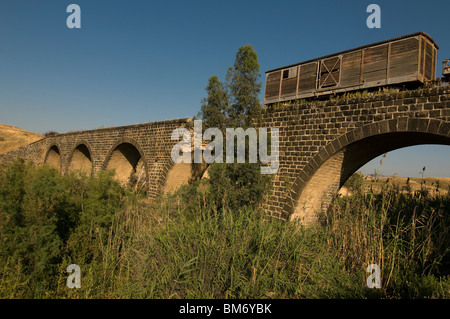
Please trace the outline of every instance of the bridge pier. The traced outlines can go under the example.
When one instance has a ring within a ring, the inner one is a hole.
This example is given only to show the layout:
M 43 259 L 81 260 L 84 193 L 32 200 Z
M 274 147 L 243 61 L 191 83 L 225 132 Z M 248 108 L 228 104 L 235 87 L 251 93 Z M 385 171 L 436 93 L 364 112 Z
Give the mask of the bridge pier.
M 312 102 L 293 105 L 270 107 L 265 110 L 261 127 L 278 127 L 280 139 L 280 167 L 274 179 L 272 196 L 267 199 L 263 207 L 272 217 L 299 221 L 304 224 L 316 223 L 318 212 L 327 209 L 331 201 L 348 178 L 362 166 L 374 158 L 387 152 L 404 147 L 423 144 L 435 144 L 450 145 L 450 86 L 434 88 L 426 88 L 403 92 L 384 94 L 380 93 L 369 97 Z

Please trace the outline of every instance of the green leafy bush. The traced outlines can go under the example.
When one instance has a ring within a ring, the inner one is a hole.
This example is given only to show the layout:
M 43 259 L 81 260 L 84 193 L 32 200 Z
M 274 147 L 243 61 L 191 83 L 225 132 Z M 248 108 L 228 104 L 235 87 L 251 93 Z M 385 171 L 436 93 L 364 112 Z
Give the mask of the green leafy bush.
M 258 205 L 262 202 L 263 198 L 270 193 L 271 183 L 271 176 L 267 175 L 261 175 L 259 164 L 247 163 L 219 164 L 213 163 L 209 170 L 210 192 L 212 198 L 216 206 L 220 208 L 227 208 L 233 211 L 237 211 L 244 207 L 256 209 Z
M 6 267 L 15 270 L 19 269 L 24 276 L 29 277 L 28 284 L 37 291 L 50 289 L 53 276 L 58 273 L 58 264 L 66 257 L 82 253 L 86 250 L 96 250 L 88 244 L 90 240 L 98 242 L 90 232 L 94 229 L 106 239 L 108 230 L 112 223 L 113 216 L 121 207 L 124 192 L 119 183 L 113 179 L 110 172 L 101 172 L 97 178 L 81 178 L 74 175 L 61 176 L 57 170 L 47 166 L 37 167 L 20 159 L 0 170 L 0 267 Z

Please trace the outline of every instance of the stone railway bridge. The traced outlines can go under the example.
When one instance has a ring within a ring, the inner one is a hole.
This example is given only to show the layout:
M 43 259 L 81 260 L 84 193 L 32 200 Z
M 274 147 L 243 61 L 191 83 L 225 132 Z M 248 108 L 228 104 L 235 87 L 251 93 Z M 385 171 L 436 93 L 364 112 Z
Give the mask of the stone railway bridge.
M 404 147 L 422 144 L 437 144 L 450 145 L 450 85 L 391 93 L 380 93 L 366 97 L 331 99 L 327 101 L 315 101 L 282 106 L 267 106 L 263 113 L 261 127 L 279 128 L 279 168 L 273 179 L 273 189 L 263 204 L 263 209 L 276 218 L 296 220 L 306 224 L 314 223 L 317 218 L 316 212 L 327 207 L 345 181 L 364 164 L 383 153 Z M 73 170 L 83 170 L 94 174 L 103 169 L 115 169 L 118 179 L 127 180 L 132 173 L 139 175 L 145 180 L 150 198 L 155 198 L 192 180 L 199 171 L 190 164 L 174 164 L 171 159 L 171 149 L 178 141 L 171 140 L 172 131 L 179 127 L 189 127 L 189 119 L 181 119 L 126 126 L 74 132 L 49 137 L 1 156 L 0 161 L 7 162 L 17 157 L 28 159 L 39 165 L 46 163 L 58 168 L 63 175 Z

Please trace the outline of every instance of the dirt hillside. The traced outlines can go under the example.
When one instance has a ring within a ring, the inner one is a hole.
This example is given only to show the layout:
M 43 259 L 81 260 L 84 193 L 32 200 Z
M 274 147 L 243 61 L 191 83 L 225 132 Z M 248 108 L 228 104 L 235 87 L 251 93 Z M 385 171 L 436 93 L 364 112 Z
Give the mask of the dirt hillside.
M 44 136 L 40 134 L 26 131 L 16 127 L 3 124 L 0 124 L 0 155 L 19 148 L 44 138 Z

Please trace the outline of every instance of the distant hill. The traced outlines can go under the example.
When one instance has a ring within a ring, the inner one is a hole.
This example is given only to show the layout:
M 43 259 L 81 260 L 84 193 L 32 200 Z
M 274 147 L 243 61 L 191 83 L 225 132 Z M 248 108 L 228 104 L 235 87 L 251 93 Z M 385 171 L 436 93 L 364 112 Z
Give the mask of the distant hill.
M 3 124 L 0 124 L 0 155 L 19 148 L 44 138 L 44 136 L 40 134 L 26 131 L 16 127 Z

